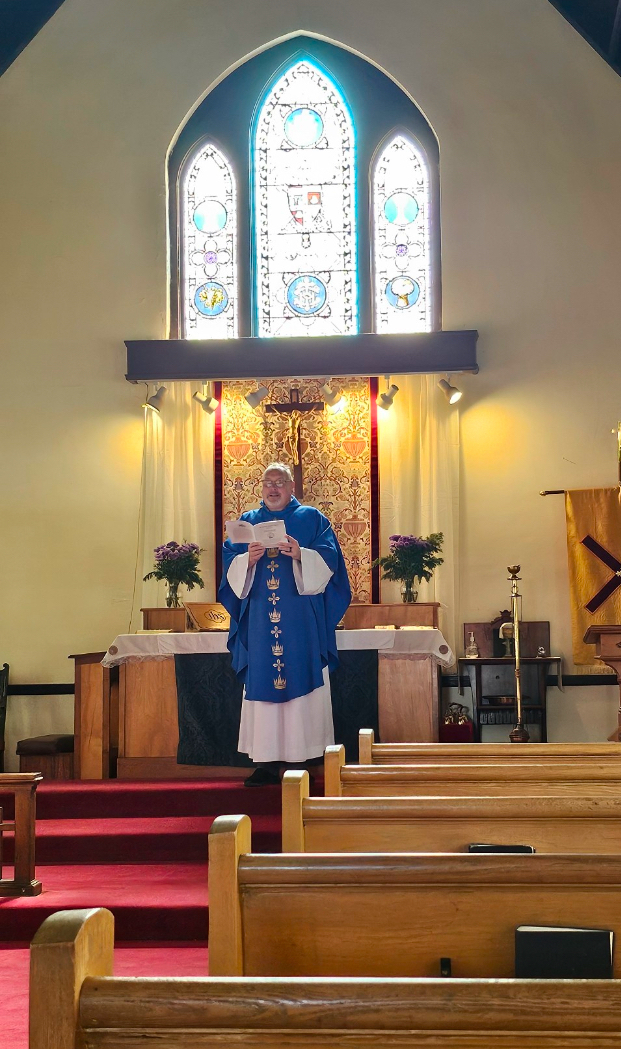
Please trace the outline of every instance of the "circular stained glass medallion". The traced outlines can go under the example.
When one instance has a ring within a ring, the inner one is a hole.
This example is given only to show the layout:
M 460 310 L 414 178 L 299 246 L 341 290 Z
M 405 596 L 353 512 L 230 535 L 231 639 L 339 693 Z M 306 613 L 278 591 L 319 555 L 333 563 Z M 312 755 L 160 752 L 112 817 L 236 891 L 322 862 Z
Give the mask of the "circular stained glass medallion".
M 209 198 L 202 201 L 195 210 L 193 216 L 194 223 L 198 230 L 205 233 L 214 233 L 224 228 L 227 222 L 228 217 L 226 207 L 218 200 L 213 198 Z
M 228 295 L 226 290 L 220 283 L 213 281 L 208 281 L 197 289 L 194 296 L 194 304 L 202 316 L 209 317 L 215 317 L 219 315 L 227 308 L 228 302 Z
M 300 316 L 311 316 L 320 311 L 326 302 L 327 294 L 326 288 L 322 281 L 316 276 L 307 274 L 294 278 L 287 287 L 287 301 L 292 310 Z
M 413 195 L 404 191 L 398 191 L 387 198 L 384 204 L 384 213 L 387 221 L 399 226 L 405 226 L 413 222 L 417 217 L 419 210 L 418 203 Z
M 287 139 L 293 146 L 302 147 L 310 147 L 320 140 L 323 130 L 323 121 L 319 113 L 315 110 L 306 107 L 293 110 L 284 120 L 284 132 Z
M 420 294 L 420 287 L 418 283 L 410 277 L 404 276 L 400 276 L 394 278 L 387 283 L 385 291 L 386 296 L 390 304 L 398 309 L 408 309 L 416 303 Z

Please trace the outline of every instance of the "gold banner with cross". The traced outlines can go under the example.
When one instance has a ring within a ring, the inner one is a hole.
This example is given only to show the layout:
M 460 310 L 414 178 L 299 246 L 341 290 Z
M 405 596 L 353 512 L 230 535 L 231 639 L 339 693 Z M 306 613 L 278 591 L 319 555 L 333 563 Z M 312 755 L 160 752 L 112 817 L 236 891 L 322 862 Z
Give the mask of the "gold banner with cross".
M 583 638 L 588 626 L 621 624 L 621 488 L 610 488 L 567 491 L 565 497 L 573 649 L 574 662 L 578 665 L 599 665 L 594 654 L 594 645 L 585 645 Z

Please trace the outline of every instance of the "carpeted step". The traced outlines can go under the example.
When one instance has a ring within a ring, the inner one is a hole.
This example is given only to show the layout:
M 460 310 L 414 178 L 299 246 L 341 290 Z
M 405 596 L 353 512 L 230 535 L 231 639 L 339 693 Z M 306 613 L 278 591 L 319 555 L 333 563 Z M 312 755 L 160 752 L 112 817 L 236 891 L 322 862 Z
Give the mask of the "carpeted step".
M 215 817 L 179 817 L 152 819 L 143 818 L 38 820 L 36 830 L 36 864 L 158 863 L 201 863 L 206 866 L 208 855 L 208 834 Z M 279 852 L 281 848 L 281 821 L 279 816 L 252 816 L 253 852 Z M 3 838 L 3 856 L 6 863 L 13 862 L 13 836 L 8 832 Z
M 43 866 L 37 869 L 37 877 L 43 882 L 43 893 L 38 897 L 0 899 L 0 941 L 30 941 L 45 918 L 58 910 L 102 906 L 111 910 L 115 917 L 115 935 L 117 940 L 198 941 L 205 942 L 208 930 L 207 866 L 202 864 L 176 864 L 108 865 Z
M 110 780 L 106 781 L 50 781 L 41 783 L 37 791 L 37 816 L 39 820 L 55 819 L 136 818 L 214 816 L 222 814 L 281 815 L 281 786 L 245 787 L 242 779 L 174 781 L 168 780 L 144 781 Z M 6 819 L 11 819 L 13 812 L 13 795 L 0 795 L 0 804 Z

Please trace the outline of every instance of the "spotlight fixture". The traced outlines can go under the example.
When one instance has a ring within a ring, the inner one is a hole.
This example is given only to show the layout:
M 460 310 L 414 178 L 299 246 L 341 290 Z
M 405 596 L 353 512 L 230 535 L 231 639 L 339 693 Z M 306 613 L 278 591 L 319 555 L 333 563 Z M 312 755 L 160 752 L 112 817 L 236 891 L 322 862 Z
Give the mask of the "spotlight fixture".
M 455 404 L 462 398 L 462 391 L 449 383 L 448 379 L 441 379 L 437 384 L 439 388 L 443 391 L 450 405 L 451 404 Z
M 342 410 L 345 404 L 346 400 L 342 391 L 333 389 L 327 381 L 320 387 L 320 393 L 326 405 L 334 413 Z
M 399 390 L 399 387 L 392 383 L 383 393 L 379 394 L 376 400 L 377 406 L 383 410 L 388 411 L 392 405 L 395 397 Z
M 159 414 L 167 392 L 167 387 L 163 385 L 151 396 L 147 398 L 141 407 L 151 409 Z
M 204 382 L 202 384 L 202 393 L 196 392 L 193 395 L 193 399 L 199 403 L 204 411 L 208 414 L 213 414 L 219 405 L 219 401 L 212 396 L 211 386 Z
M 265 386 L 259 386 L 256 390 L 252 391 L 245 395 L 245 399 L 251 408 L 255 409 L 268 396 L 269 392 L 268 388 Z

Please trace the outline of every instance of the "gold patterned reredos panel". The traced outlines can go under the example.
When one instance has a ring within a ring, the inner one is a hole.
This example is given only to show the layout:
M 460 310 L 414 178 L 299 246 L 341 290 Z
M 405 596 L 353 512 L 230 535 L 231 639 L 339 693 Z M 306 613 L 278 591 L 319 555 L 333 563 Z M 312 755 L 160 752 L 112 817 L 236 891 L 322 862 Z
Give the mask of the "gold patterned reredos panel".
M 303 414 L 300 421 L 300 439 L 305 503 L 315 506 L 329 518 L 337 534 L 346 561 L 354 602 L 371 602 L 371 481 L 371 422 L 369 380 L 357 378 L 334 379 L 330 385 L 343 391 L 346 403 L 340 411 L 333 412 L 328 408 Z M 251 409 L 244 397 L 258 386 L 256 381 L 231 381 L 222 384 L 221 413 L 223 496 L 222 503 L 223 521 L 235 519 L 243 512 L 257 506 L 261 498 L 261 475 L 269 461 L 283 461 L 293 468 L 294 450 L 289 416 L 265 412 L 265 405 L 290 402 L 291 389 L 298 389 L 300 402 L 321 402 L 320 381 L 311 379 L 295 380 L 257 380 L 269 388 L 269 394 L 258 408 Z

